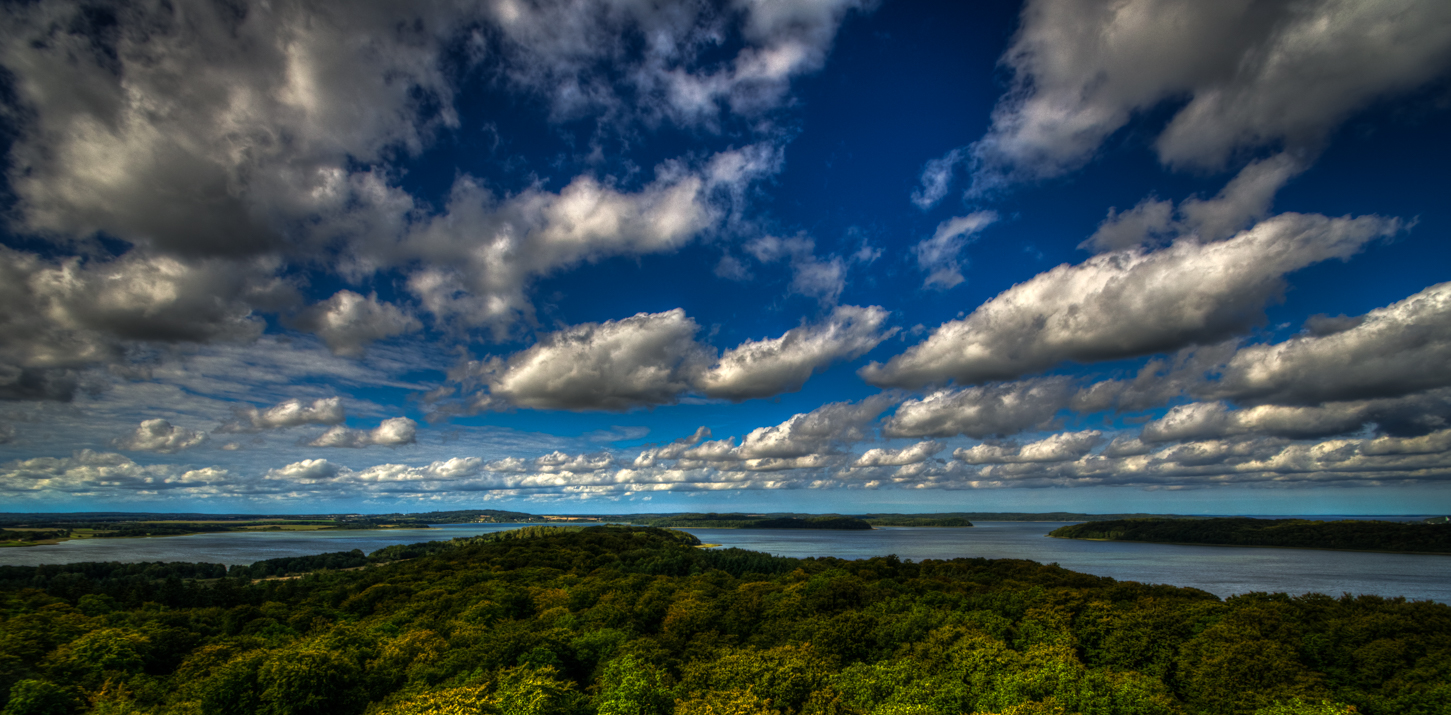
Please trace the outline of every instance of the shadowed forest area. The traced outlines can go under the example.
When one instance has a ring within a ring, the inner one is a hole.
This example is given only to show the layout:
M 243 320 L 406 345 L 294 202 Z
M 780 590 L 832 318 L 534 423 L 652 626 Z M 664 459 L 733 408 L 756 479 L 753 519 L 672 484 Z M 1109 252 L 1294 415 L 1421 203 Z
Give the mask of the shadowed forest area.
M 689 533 L 639 527 L 529 528 L 469 539 L 250 565 L 147 564 L 8 567 L 0 577 L 0 679 L 4 715 L 86 713 L 407 715 L 429 713 L 524 715 L 922 715 L 934 713 L 1092 714 L 1433 715 L 1451 711 L 1451 606 L 1374 597 L 1250 594 L 1223 600 L 1199 590 L 1124 582 L 1019 560 L 790 559 L 736 549 L 702 549 Z M 286 580 L 255 580 L 304 568 L 325 570 Z

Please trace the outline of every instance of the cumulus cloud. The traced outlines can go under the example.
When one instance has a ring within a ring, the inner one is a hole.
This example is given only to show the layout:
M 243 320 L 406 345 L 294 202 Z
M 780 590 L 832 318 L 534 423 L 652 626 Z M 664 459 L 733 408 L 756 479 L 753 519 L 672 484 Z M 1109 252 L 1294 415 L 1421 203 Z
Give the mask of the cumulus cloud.
M 508 405 L 538 409 L 600 410 L 622 411 L 642 406 L 672 404 L 688 393 L 739 401 L 798 390 L 813 373 L 837 361 L 858 358 L 896 332 L 881 329 L 889 313 L 880 307 L 839 306 L 820 322 L 791 329 L 780 337 L 746 342 L 717 357 L 715 349 L 694 339 L 700 327 L 680 309 L 654 314 L 643 313 L 621 320 L 575 325 L 542 337 L 537 344 L 512 356 L 471 363 L 464 370 L 466 380 L 482 382 L 488 390 L 471 399 L 476 408 L 498 408 Z
M 543 337 L 536 345 L 504 360 L 498 358 L 476 365 L 476 375 L 488 385 L 489 394 L 515 405 L 539 409 L 599 409 L 621 411 L 644 405 L 670 404 L 689 388 L 715 355 L 693 339 L 700 327 L 680 309 L 654 314 L 642 313 L 621 320 L 576 325 Z
M 784 259 L 789 263 L 792 273 L 792 279 L 787 290 L 794 294 L 814 298 L 824 305 L 832 305 L 837 302 L 846 284 L 846 276 L 849 266 L 848 261 L 839 256 L 820 257 L 814 253 L 815 242 L 809 238 L 802 236 L 783 238 L 772 236 L 763 236 L 749 242 L 744 246 L 745 250 L 762 263 L 773 263 Z
M 686 451 L 712 436 L 712 431 L 707 427 L 701 426 L 691 436 L 675 440 L 668 444 L 660 447 L 652 447 L 641 450 L 634 460 L 632 465 L 636 468 L 646 468 L 655 466 L 658 462 L 679 459 Z
M 359 448 L 376 445 L 393 446 L 412 444 L 416 441 L 417 422 L 409 418 L 399 417 L 385 420 L 376 428 L 369 430 L 348 428 L 337 424 L 307 444 L 313 447 L 334 447 Z
M 89 23 L 86 3 L 54 2 L 7 11 L 0 62 L 16 77 L 16 95 L 28 118 L 11 153 L 10 178 L 26 228 L 83 237 L 99 231 L 163 252 L 184 255 L 238 255 L 268 251 L 282 243 L 289 227 L 349 210 L 350 161 L 366 165 L 393 147 L 419 151 L 431 126 L 456 124 L 451 91 L 437 58 L 459 22 L 447 3 L 368 3 L 343 7 L 285 2 L 249 7 L 242 12 L 203 2 L 129 6 L 110 15 L 114 23 Z
M 897 332 L 896 328 L 881 330 L 890 313 L 879 307 L 838 306 L 820 323 L 791 329 L 780 337 L 746 342 L 724 352 L 716 363 L 700 377 L 697 384 L 704 395 L 735 400 L 763 397 L 799 390 L 814 372 L 834 362 L 860 357 Z
M 1445 74 L 1451 63 L 1451 38 L 1444 32 L 1451 10 L 1436 0 L 1400 0 L 1375 4 L 1341 0 L 1205 3 L 1188 0 L 1132 0 L 1128 2 L 1035 0 L 1024 7 L 1021 28 L 1002 61 L 1014 72 L 1013 87 L 994 110 L 992 128 L 969 150 L 977 170 L 973 186 L 980 191 L 1008 182 L 1056 177 L 1089 162 L 1103 142 L 1138 113 L 1170 100 L 1187 99 L 1157 138 L 1154 146 L 1165 165 L 1216 169 L 1241 151 L 1276 144 L 1312 151 L 1350 114 L 1383 97 L 1409 91 Z
M 899 466 L 917 464 L 925 461 L 945 448 L 944 444 L 934 441 L 923 441 L 901 449 L 875 448 L 869 449 L 856 459 L 852 466 L 859 467 L 890 466 Z
M 1247 346 L 1238 351 L 1224 368 L 1218 383 L 1205 389 L 1208 395 L 1246 401 L 1315 406 L 1321 402 L 1392 397 L 1451 385 L 1451 376 L 1444 367 L 1451 363 L 1451 283 L 1442 283 L 1428 288 L 1397 303 L 1371 311 L 1349 327 L 1329 334 L 1305 334 L 1277 344 Z
M 458 127 L 453 86 L 446 70 L 457 50 L 506 77 L 584 108 L 621 103 L 590 94 L 609 84 L 632 85 L 658 106 L 655 114 L 698 124 L 718 106 L 755 114 L 781 101 L 791 78 L 820 67 L 837 27 L 856 2 L 746 4 L 723 12 L 702 7 L 572 2 L 467 4 L 374 2 L 337 6 L 290 2 L 250 3 L 228 9 L 198 0 L 125 7 L 98 24 L 88 3 L 64 1 L 12 9 L 0 23 L 0 64 L 14 80 L 18 138 L 10 148 L 9 185 L 16 196 L 15 230 L 73 244 L 97 235 L 120 238 L 136 248 L 108 266 L 70 264 L 66 298 L 69 314 L 148 308 L 99 320 L 130 339 L 207 341 L 256 334 L 261 325 L 251 310 L 278 311 L 298 302 L 276 285 L 282 256 L 320 256 L 347 281 L 362 282 L 380 270 L 405 269 L 409 290 L 435 319 L 504 334 L 534 314 L 524 293 L 532 279 L 604 257 L 673 251 L 717 221 L 738 218 L 748 185 L 781 168 L 781 148 L 768 142 L 722 152 L 693 166 L 667 161 L 640 190 L 625 190 L 612 179 L 582 174 L 555 193 L 536 185 L 501 197 L 462 175 L 441 213 L 399 187 L 393 160 L 422 152 L 440 130 Z M 402 309 L 345 290 L 301 313 L 299 326 L 318 333 L 338 354 L 357 354 L 368 341 L 416 330 L 419 323 Z M 47 354 L 87 364 L 116 351 L 102 338 L 48 318 L 39 325 L 0 326 L 0 332 L 34 334 L 0 351 L 38 353 L 12 365 L 41 371 Z M 745 41 L 729 70 L 694 64 L 699 53 L 729 37 Z M 119 303 L 86 293 L 130 290 Z M 33 273 L 38 258 L 29 255 L 19 269 Z M 136 287 L 171 285 L 149 297 Z M 626 37 L 649 37 L 643 48 Z
M 928 274 L 924 282 L 924 287 L 944 289 L 950 289 L 960 284 L 965 280 L 961 274 L 960 257 L 962 250 L 980 232 L 999 218 L 995 211 L 978 211 L 965 216 L 952 218 L 938 226 L 932 238 L 919 242 L 913 250 L 917 258 L 919 269 Z
M 580 176 L 555 194 L 534 187 L 502 200 L 467 176 L 456 181 L 443 213 L 416 222 L 399 245 L 381 244 L 366 249 L 380 254 L 374 261 L 380 264 L 411 258 L 425 261 L 408 279 L 408 288 L 428 312 L 472 326 L 488 326 L 501 338 L 517 321 L 534 317 L 524 291 L 534 279 L 568 268 L 614 256 L 643 255 L 677 250 L 723 216 L 723 205 L 711 198 L 719 194 L 725 202 L 745 184 L 777 169 L 775 153 L 751 147 L 718 155 L 700 171 L 689 171 L 673 163 L 659 166 L 656 180 L 634 192 L 626 192 L 590 176 Z
M 1397 233 L 1401 222 L 1378 217 L 1332 218 L 1317 215 L 1283 214 L 1267 220 L 1229 240 L 1208 244 L 1185 238 L 1157 251 L 1134 250 L 1100 254 L 1079 265 L 1062 265 L 1008 289 L 982 305 L 965 318 L 942 324 L 928 339 L 882 365 L 874 362 L 860 372 L 871 384 L 912 388 L 944 382 L 973 383 L 1010 378 L 1047 369 L 1067 360 L 1086 362 L 1130 357 L 1220 341 L 1262 321 L 1263 306 L 1283 293 L 1284 274 L 1324 260 L 1349 258 L 1368 241 Z
M 141 465 L 118 453 L 85 450 L 76 451 L 71 457 L 46 457 L 11 461 L 0 465 L 0 490 L 13 496 L 29 494 L 95 494 L 99 492 L 118 495 L 177 490 L 209 490 L 228 483 L 230 474 L 227 470 L 214 467 L 195 469 L 173 465 Z
M 840 22 L 850 11 L 872 5 L 861 0 L 734 2 L 723 8 L 709 4 L 598 3 L 580 0 L 528 3 L 510 1 L 492 4 L 488 15 L 497 39 L 493 44 L 506 58 L 506 75 L 512 83 L 548 97 L 558 118 L 573 118 L 596 112 L 611 118 L 638 112 L 647 121 L 669 120 L 688 125 L 715 126 L 723 110 L 750 115 L 774 108 L 784 100 L 791 78 L 821 68 Z M 722 63 L 705 61 L 703 56 L 727 42 L 741 44 L 733 57 Z M 642 45 L 626 40 L 632 37 L 646 38 Z
M 1373 427 L 1376 431 L 1397 436 L 1419 435 L 1445 428 L 1451 421 L 1451 387 L 1401 397 L 1327 402 L 1316 405 L 1261 404 L 1233 409 L 1223 401 L 1199 402 L 1176 406 L 1161 418 L 1144 426 L 1141 439 L 1150 442 L 1218 438 L 1242 435 L 1267 435 L 1299 439 L 1323 437 L 1350 433 Z
M 302 311 L 295 320 L 296 327 L 317 334 L 335 355 L 357 356 L 362 354 L 366 345 L 374 341 L 419 330 L 423 325 L 406 311 L 395 305 L 378 301 L 375 293 L 366 297 L 348 290 L 341 290 L 327 300 Z
M 680 454 L 685 459 L 710 463 L 739 463 L 750 460 L 773 459 L 788 460 L 837 453 L 840 445 L 859 442 L 867 438 L 870 424 L 891 405 L 892 396 L 879 395 L 857 402 L 830 403 L 807 413 L 798 414 L 777 425 L 751 430 L 737 446 L 734 438 L 704 442 Z M 797 462 L 757 462 L 754 467 L 770 464 L 777 468 L 788 468 L 781 465 L 797 465 Z M 820 466 L 814 459 L 798 466 Z
M 114 260 L 46 259 L 36 254 L 0 247 L 0 301 L 7 309 L 0 313 L 0 375 L 10 372 L 12 384 L 27 379 L 40 385 L 25 392 L 42 397 L 56 391 L 39 388 L 64 376 L 55 372 L 81 368 L 120 359 L 127 341 L 192 342 L 245 342 L 257 337 L 266 324 L 252 313 L 253 305 L 284 306 L 295 300 L 295 288 L 272 276 L 277 262 L 263 259 L 238 261 L 216 259 L 188 260 L 131 252 Z
M 1021 445 L 983 443 L 970 448 L 959 448 L 952 453 L 954 458 L 968 464 L 1059 462 L 1075 460 L 1087 454 L 1103 441 L 1102 432 L 1097 430 L 1058 433 L 1040 440 Z
M 1302 161 L 1288 154 L 1284 153 L 1249 164 L 1212 199 L 1189 198 L 1180 203 L 1177 209 L 1168 201 L 1148 197 L 1131 209 L 1121 212 L 1110 209 L 1108 216 L 1091 237 L 1080 244 L 1080 248 L 1098 251 L 1114 251 L 1161 244 L 1177 236 L 1192 235 L 1204 242 L 1218 241 L 1232 236 L 1251 222 L 1267 217 L 1275 193 L 1291 178 L 1305 168 Z
M 264 479 L 296 483 L 304 485 L 317 482 L 330 482 L 342 472 L 343 468 L 324 459 L 307 459 L 270 470 L 264 475 Z
M 1104 449 L 1102 453 L 1104 457 L 1127 457 L 1143 455 L 1152 451 L 1152 446 L 1145 443 L 1138 437 L 1121 436 L 1116 437 Z
M 706 462 L 684 458 L 668 463 L 622 467 L 613 455 L 554 452 L 531 458 L 511 457 L 488 462 L 478 457 L 452 457 L 421 465 L 381 464 L 354 469 L 322 459 L 306 459 L 254 474 L 235 474 L 217 467 L 194 468 L 171 464 L 141 465 L 119 454 L 80 450 L 71 457 L 16 460 L 0 464 L 0 490 L 12 499 L 85 494 L 113 499 L 152 498 L 159 492 L 183 493 L 191 497 L 266 500 L 367 495 L 373 498 L 429 497 L 455 499 L 625 495 L 652 492 L 798 488 L 935 489 L 951 490 L 1093 486 L 1200 487 L 1219 485 L 1379 485 L 1442 481 L 1451 476 L 1451 429 L 1412 438 L 1337 439 L 1305 442 L 1263 437 L 1197 440 L 1150 451 L 1138 446 L 1117 452 L 1111 447 L 1096 455 L 1086 447 L 1102 439 L 1090 431 L 1003 449 L 993 453 L 958 450 L 959 458 L 944 462 L 930 457 L 939 447 L 931 441 L 900 450 L 870 451 L 853 461 L 848 455 L 817 451 L 789 456 L 737 457 Z
M 168 454 L 190 448 L 200 444 L 206 439 L 206 435 L 202 432 L 175 426 L 165 419 L 151 419 L 143 421 L 131 434 L 114 440 L 112 444 L 116 448 L 129 451 L 147 451 Z
M 309 402 L 296 398 L 284 401 L 263 411 L 251 405 L 235 409 L 235 418 L 226 422 L 215 431 L 222 433 L 255 433 L 273 429 L 310 424 L 339 424 L 345 417 L 340 397 L 317 399 Z
M 891 417 L 883 421 L 882 434 L 889 437 L 948 437 L 962 435 L 977 438 L 1010 435 L 1030 429 L 1049 429 L 1058 412 L 1068 406 L 1074 394 L 1072 382 L 1063 376 L 936 391 L 923 397 L 902 402 Z

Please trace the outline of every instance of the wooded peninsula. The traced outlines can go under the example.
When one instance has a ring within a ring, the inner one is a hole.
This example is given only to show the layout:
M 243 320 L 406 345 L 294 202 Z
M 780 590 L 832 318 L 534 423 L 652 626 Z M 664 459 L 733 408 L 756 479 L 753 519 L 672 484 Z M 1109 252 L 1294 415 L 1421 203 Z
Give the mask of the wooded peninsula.
M 4 715 L 132 713 L 226 715 L 411 715 L 453 713 L 500 715 L 924 715 L 940 713 L 1159 715 L 1438 715 L 1451 710 L 1451 605 L 1367 596 L 1250 594 L 1224 599 L 1193 589 L 1122 582 L 1022 560 L 791 559 L 737 549 L 705 549 L 688 533 L 643 527 L 529 527 L 478 537 L 225 568 L 215 564 L 83 564 L 0 568 L 0 707 Z M 307 568 L 295 578 L 269 577 Z
M 1138 519 L 1093 522 L 1066 526 L 1050 532 L 1049 536 L 1061 538 L 1164 543 L 1402 552 L 1451 554 L 1451 527 L 1442 523 L 1370 521 L 1318 521 L 1298 519 L 1216 518 L 1188 520 Z

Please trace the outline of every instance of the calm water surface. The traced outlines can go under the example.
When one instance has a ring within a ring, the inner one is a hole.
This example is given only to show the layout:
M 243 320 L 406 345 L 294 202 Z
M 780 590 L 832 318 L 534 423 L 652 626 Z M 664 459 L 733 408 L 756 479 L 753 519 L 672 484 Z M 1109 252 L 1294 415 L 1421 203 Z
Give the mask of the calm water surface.
M 1223 597 L 1255 591 L 1400 596 L 1451 603 L 1451 556 L 1389 554 L 1286 549 L 1192 546 L 1051 539 L 1044 535 L 1067 522 L 983 522 L 971 529 L 881 528 L 869 531 L 826 531 L 685 529 L 706 542 L 794 557 L 828 556 L 851 559 L 890 555 L 912 560 L 970 557 L 1027 559 L 1117 579 L 1199 588 Z M 50 546 L 0 549 L 0 564 L 29 565 L 97 561 L 189 561 L 249 564 L 258 560 L 358 549 L 368 552 L 391 545 L 475 535 L 514 528 L 519 525 L 466 524 L 411 530 L 228 533 L 158 538 L 73 540 Z
M 687 529 L 706 542 L 794 557 L 829 556 L 852 559 L 891 554 L 913 560 L 967 557 L 1027 559 L 1044 563 L 1056 563 L 1067 569 L 1118 579 L 1199 588 L 1222 597 L 1251 592 L 1326 593 L 1337 597 L 1343 593 L 1394 596 L 1451 603 L 1451 556 L 1391 554 L 1297 549 L 1226 547 L 1087 541 L 1047 538 L 1046 533 L 1071 522 L 980 522 L 970 529 L 880 528 L 870 531 L 815 532 L 759 530 Z

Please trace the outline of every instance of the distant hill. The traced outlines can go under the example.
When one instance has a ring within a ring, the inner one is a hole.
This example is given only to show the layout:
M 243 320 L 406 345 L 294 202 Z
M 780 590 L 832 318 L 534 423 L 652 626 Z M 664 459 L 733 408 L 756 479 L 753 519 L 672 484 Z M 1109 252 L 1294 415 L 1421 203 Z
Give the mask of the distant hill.
M 1218 518 L 1193 520 L 1146 519 L 1093 522 L 1061 527 L 1048 535 L 1059 538 L 1216 545 L 1284 547 L 1427 553 L 1451 553 L 1451 526 L 1412 522 L 1360 521 L 1315 521 L 1299 519 Z

